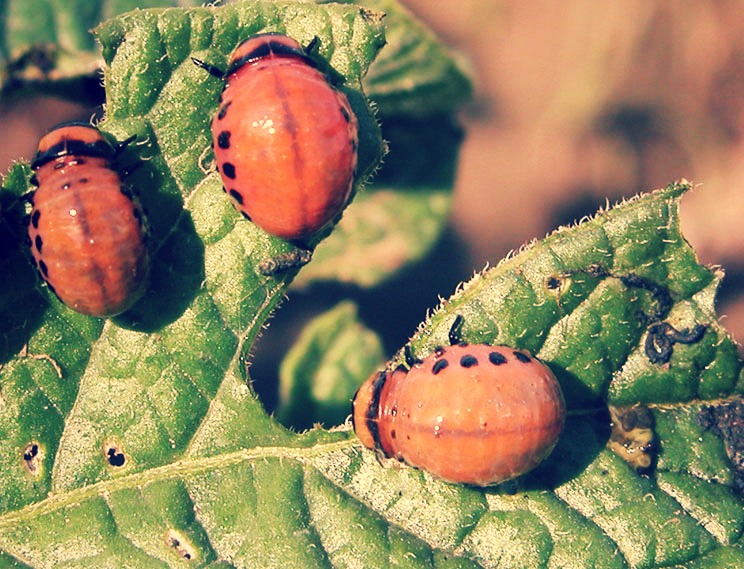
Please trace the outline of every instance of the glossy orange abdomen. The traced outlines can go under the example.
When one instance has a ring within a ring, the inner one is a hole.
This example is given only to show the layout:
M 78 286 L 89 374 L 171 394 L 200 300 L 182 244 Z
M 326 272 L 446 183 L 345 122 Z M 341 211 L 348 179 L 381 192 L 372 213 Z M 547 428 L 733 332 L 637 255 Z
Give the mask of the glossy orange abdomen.
M 554 447 L 562 430 L 565 417 L 565 405 L 559 385 L 548 368 L 527 353 L 502 346 L 474 345 L 455 345 L 440 349 L 410 369 L 376 374 L 361 387 L 354 401 L 354 425 L 361 442 L 369 448 L 375 448 L 388 458 L 396 458 L 449 482 L 486 486 L 514 478 L 529 471 L 545 459 Z
M 112 165 L 116 151 L 95 128 L 89 125 L 70 123 L 58 127 L 41 139 L 32 167 L 35 173 L 32 181 L 39 186 L 33 195 L 33 209 L 30 217 L 29 236 L 31 251 L 40 274 L 61 301 L 76 311 L 92 316 L 109 317 L 127 310 L 142 296 L 146 288 L 148 272 L 147 231 L 143 213 L 137 201 Z
M 218 111 L 212 122 L 214 152 L 225 189 L 239 211 L 267 232 L 287 240 L 303 240 L 319 230 L 340 213 L 350 196 L 357 159 L 357 121 L 345 96 L 330 84 L 326 76 L 314 67 L 297 42 L 279 34 L 265 34 L 247 40 L 234 52 Z

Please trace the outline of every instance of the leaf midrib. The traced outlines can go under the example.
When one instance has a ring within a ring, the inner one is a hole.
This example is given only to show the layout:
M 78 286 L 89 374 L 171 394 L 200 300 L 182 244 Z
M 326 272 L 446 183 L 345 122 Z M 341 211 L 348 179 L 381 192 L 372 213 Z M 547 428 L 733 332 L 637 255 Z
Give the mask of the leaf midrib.
M 243 462 L 275 458 L 299 461 L 311 459 L 316 456 L 349 449 L 360 444 L 355 438 L 326 443 L 319 443 L 309 447 L 256 447 L 203 458 L 185 458 L 170 464 L 99 482 L 57 495 L 52 495 L 46 499 L 0 516 L 0 531 L 15 526 L 25 520 L 47 514 L 68 506 L 82 502 L 92 497 L 108 494 L 127 489 L 141 487 L 151 483 L 198 474 L 208 471 L 231 466 Z

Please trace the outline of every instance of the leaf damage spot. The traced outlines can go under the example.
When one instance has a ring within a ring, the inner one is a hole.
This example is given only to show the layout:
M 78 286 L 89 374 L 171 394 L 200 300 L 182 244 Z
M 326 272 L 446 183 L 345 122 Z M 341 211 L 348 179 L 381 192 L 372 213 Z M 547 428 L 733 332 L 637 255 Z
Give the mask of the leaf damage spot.
M 105 460 L 107 461 L 109 465 L 115 468 L 120 468 L 124 466 L 126 462 L 126 456 L 120 444 L 114 441 L 109 441 L 104 444 L 103 451 Z
M 23 465 L 25 469 L 31 476 L 37 477 L 41 476 L 42 466 L 45 455 L 43 448 L 35 441 L 31 441 L 24 447 L 22 455 Z
M 631 407 L 619 407 L 609 406 L 612 431 L 607 445 L 609 449 L 626 462 L 634 470 L 640 474 L 648 474 L 653 468 L 655 458 L 657 441 L 654 430 L 654 417 L 648 407 L 638 405 Z
M 700 341 L 704 335 L 707 327 L 701 324 L 696 324 L 693 328 L 678 330 L 666 322 L 658 322 L 649 326 L 647 336 L 644 345 L 644 351 L 650 362 L 654 364 L 662 365 L 668 363 L 671 359 L 673 352 L 674 343 L 687 344 L 691 344 Z
M 614 274 L 597 265 L 593 265 L 585 271 L 591 276 L 599 278 L 605 277 L 618 278 L 627 288 L 635 288 L 649 292 L 654 304 L 653 310 L 649 313 L 638 312 L 637 317 L 647 325 L 647 335 L 643 345 L 644 352 L 651 363 L 657 365 L 663 365 L 669 363 L 672 357 L 675 344 L 691 344 L 699 342 L 705 334 L 707 326 L 698 323 L 690 329 L 686 328 L 678 330 L 668 323 L 663 321 L 674 305 L 674 300 L 668 288 L 633 273 L 623 274 Z
M 739 491 L 744 490 L 744 402 L 740 398 L 715 405 L 703 406 L 698 416 L 698 422 L 704 429 L 709 430 L 724 442 L 727 455 L 730 459 L 735 476 L 734 482 Z
M 194 561 L 197 557 L 197 551 L 181 533 L 174 529 L 169 529 L 165 536 L 165 541 L 167 546 L 175 550 L 181 558 L 190 561 Z
M 553 294 L 560 298 L 570 287 L 572 283 L 571 274 L 567 274 L 555 275 L 551 275 L 546 278 L 543 283 L 548 292 Z
M 312 255 L 312 251 L 300 248 L 298 248 L 291 252 L 278 255 L 263 261 L 258 266 L 259 273 L 265 276 L 273 276 L 279 273 L 287 271 L 291 269 L 298 269 L 310 262 Z

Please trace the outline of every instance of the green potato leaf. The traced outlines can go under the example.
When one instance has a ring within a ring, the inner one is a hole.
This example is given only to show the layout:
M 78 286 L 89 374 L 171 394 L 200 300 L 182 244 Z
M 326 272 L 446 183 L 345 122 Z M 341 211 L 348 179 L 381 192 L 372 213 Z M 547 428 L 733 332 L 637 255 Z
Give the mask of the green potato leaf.
M 13 90 L 27 85 L 37 89 L 52 88 L 57 95 L 65 93 L 72 99 L 87 100 L 90 94 L 85 92 L 91 88 L 76 81 L 96 73 L 101 65 L 99 48 L 90 30 L 105 19 L 133 9 L 172 5 L 186 6 L 200 4 L 196 1 L 182 0 L 178 2 L 163 0 L 69 0 L 62 2 L 51 0 L 8 0 L 2 3 L 2 23 L 0 27 L 0 89 Z
M 359 321 L 355 305 L 347 300 L 314 319 L 305 328 L 282 362 L 280 369 L 280 398 L 277 416 L 282 423 L 300 430 L 312 427 L 314 422 L 329 427 L 343 423 L 350 411 L 349 403 L 359 385 L 359 378 L 370 375 L 384 366 L 384 351 L 379 337 Z

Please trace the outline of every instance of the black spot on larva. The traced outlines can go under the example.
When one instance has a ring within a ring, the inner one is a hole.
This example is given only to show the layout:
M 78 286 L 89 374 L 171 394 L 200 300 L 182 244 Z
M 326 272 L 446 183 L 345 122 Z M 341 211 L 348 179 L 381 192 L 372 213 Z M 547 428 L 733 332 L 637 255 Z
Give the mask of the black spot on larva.
M 230 197 L 234 199 L 238 204 L 242 206 L 244 202 L 242 194 L 241 194 L 237 191 L 233 189 L 232 188 L 229 192 Z
M 223 93 L 220 93 L 220 94 L 218 98 L 218 103 L 221 104 L 222 104 L 223 100 Z
M 392 439 L 396 439 L 397 435 L 396 431 L 395 430 L 391 430 L 390 435 Z
M 249 221 L 252 221 L 250 216 L 244 211 L 242 211 L 240 212 L 245 219 Z
M 226 115 L 228 109 L 231 104 L 231 102 L 229 102 L 223 106 L 220 107 L 218 113 L 216 117 L 219 120 L 223 120 Z
M 73 163 L 77 165 L 83 165 L 87 163 L 87 160 L 83 158 L 77 158 Z
M 223 131 L 219 133 L 217 141 L 219 148 L 226 149 L 230 148 L 230 143 L 231 131 Z
M 524 363 L 530 363 L 531 360 L 529 356 L 521 352 L 515 351 L 514 354 L 516 359 L 521 362 Z
M 47 281 L 47 285 L 49 289 L 52 293 L 56 295 L 56 290 L 52 284 Z
M 347 123 L 350 121 L 350 116 L 348 112 L 344 106 L 341 106 L 340 109 L 342 115 L 344 119 Z
M 48 269 L 44 261 L 43 260 L 39 260 L 39 269 L 45 279 L 48 275 Z
M 228 162 L 225 162 L 222 168 L 223 174 L 227 177 L 231 179 L 235 179 L 236 175 L 235 167 L 232 163 Z
M 89 182 L 89 179 L 87 178 L 80 178 L 79 181 L 81 184 L 85 184 Z
M 39 253 L 40 255 L 42 252 L 43 241 L 40 235 L 36 235 L 34 242 L 35 247 Z
M 57 170 L 64 168 L 66 164 L 64 163 L 57 163 L 56 165 L 55 163 L 54 169 Z
M 449 363 L 446 359 L 442 359 L 435 362 L 432 368 L 432 372 L 435 376 L 436 375 L 441 371 L 447 367 L 448 367 Z
M 32 226 L 36 229 L 38 229 L 38 227 L 40 216 L 40 210 L 36 209 L 33 213 L 31 217 L 31 222 Z
M 489 353 L 489 360 L 492 364 L 497 365 L 502 365 L 508 362 L 507 361 L 506 357 L 500 353 L 495 351 Z
M 29 180 L 30 184 L 31 184 L 38 187 L 38 185 L 39 185 L 37 176 L 35 174 L 31 176 Z
M 463 356 L 460 361 L 461 367 L 468 368 L 478 365 L 478 361 L 476 357 L 468 354 Z

